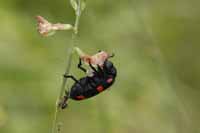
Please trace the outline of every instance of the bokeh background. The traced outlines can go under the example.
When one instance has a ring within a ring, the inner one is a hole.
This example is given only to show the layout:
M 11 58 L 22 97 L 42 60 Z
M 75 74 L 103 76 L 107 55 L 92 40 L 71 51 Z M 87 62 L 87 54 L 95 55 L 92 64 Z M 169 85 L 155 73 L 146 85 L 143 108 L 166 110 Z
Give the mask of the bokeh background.
M 109 90 L 93 98 L 81 102 L 71 101 L 69 107 L 61 113 L 59 118 L 63 125 L 62 130 L 63 133 L 172 133 L 200 133 L 200 63 L 199 59 L 200 55 L 200 14 L 199 1 L 195 0 L 125 0 L 121 1 L 111 0 L 100 0 L 90 1 L 88 0 L 86 9 L 82 15 L 81 19 L 80 30 L 78 45 L 82 50 L 90 54 L 94 54 L 99 50 L 105 50 L 110 52 L 114 52 L 116 56 L 112 59 L 118 70 L 118 76 L 116 82 Z M 55 102 L 60 90 L 62 75 L 66 65 L 67 51 L 71 38 L 71 32 L 60 32 L 53 36 L 46 38 L 42 37 L 37 33 L 35 15 L 42 15 L 52 22 L 73 23 L 74 19 L 74 12 L 67 0 L 52 1 L 48 0 L 0 0 L 0 133 L 51 133 L 52 121 L 54 117 Z M 78 56 L 74 54 L 71 73 L 78 77 L 85 76 L 76 67 L 78 60 Z

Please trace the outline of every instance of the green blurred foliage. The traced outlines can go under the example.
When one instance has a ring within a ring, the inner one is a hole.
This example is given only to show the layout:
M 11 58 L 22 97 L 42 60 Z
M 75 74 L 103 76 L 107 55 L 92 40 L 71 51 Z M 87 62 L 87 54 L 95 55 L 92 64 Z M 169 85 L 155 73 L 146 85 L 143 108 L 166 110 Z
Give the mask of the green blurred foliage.
M 115 53 L 116 57 L 112 59 L 118 70 L 118 76 L 116 82 L 111 89 L 94 98 L 79 102 L 71 101 L 68 109 L 64 110 L 60 117 L 63 122 L 63 132 L 90 133 L 190 133 L 199 133 L 200 129 L 199 125 L 200 121 L 200 63 L 199 59 L 200 55 L 200 41 L 199 37 L 200 33 L 200 14 L 199 1 L 191 0 L 164 0 L 166 1 L 153 0 L 149 1 L 145 0 L 125 0 L 121 1 L 107 0 L 88 1 L 86 9 L 83 14 L 81 20 L 79 39 L 79 47 L 90 54 L 94 54 L 100 49 Z M 59 92 L 62 77 L 66 64 L 67 49 L 69 45 L 71 37 L 71 32 L 60 32 L 53 36 L 48 38 L 44 38 L 39 35 L 36 30 L 36 22 L 34 18 L 37 15 L 42 15 L 52 22 L 73 23 L 74 19 L 74 12 L 68 1 L 63 0 L 59 1 L 39 0 L 34 1 L 20 0 L 1 0 L 0 9 L 0 121 L 0 133 L 42 133 L 51 131 L 54 109 L 56 98 Z M 71 73 L 79 77 L 84 75 L 76 69 L 77 58 L 76 54 L 73 58 Z

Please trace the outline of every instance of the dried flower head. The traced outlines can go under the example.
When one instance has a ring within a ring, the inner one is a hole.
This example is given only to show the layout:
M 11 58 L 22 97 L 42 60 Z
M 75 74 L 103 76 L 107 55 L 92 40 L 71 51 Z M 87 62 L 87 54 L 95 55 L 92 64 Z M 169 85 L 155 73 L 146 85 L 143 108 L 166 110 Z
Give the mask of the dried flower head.
M 96 54 L 91 56 L 91 55 L 86 54 L 81 50 L 77 47 L 75 49 L 78 54 L 83 62 L 87 64 L 91 63 L 93 66 L 98 66 L 96 65 L 102 66 L 103 66 L 103 65 L 106 59 L 107 60 L 109 58 L 115 56 L 112 54 L 110 54 L 104 51 L 101 51 Z
M 39 33 L 43 36 L 49 36 L 54 34 L 56 32 L 54 31 L 63 30 L 69 30 L 73 29 L 73 26 L 69 24 L 63 24 L 59 23 L 53 24 L 49 22 L 41 16 L 36 16 L 37 24 L 37 28 Z

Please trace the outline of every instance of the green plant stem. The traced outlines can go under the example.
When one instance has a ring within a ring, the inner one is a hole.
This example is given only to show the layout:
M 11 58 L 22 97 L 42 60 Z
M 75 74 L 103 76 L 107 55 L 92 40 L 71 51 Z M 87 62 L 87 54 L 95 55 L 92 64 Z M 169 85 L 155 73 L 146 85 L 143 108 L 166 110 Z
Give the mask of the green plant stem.
M 68 75 L 71 67 L 72 61 L 73 50 L 75 45 L 76 45 L 78 32 L 79 22 L 81 14 L 81 0 L 78 0 L 78 8 L 76 12 L 76 16 L 75 20 L 74 29 L 72 35 L 72 41 L 70 47 L 68 47 L 68 49 L 67 64 L 64 75 Z M 60 129 L 57 129 L 58 123 L 59 125 L 58 119 L 58 115 L 61 110 L 59 106 L 59 103 L 62 99 L 65 89 L 65 87 L 67 83 L 67 78 L 62 77 L 64 78 L 63 79 L 59 95 L 58 96 L 56 103 L 56 107 L 54 117 L 52 131 L 52 133 L 59 133 L 60 131 Z M 58 127 L 61 128 L 61 125 Z

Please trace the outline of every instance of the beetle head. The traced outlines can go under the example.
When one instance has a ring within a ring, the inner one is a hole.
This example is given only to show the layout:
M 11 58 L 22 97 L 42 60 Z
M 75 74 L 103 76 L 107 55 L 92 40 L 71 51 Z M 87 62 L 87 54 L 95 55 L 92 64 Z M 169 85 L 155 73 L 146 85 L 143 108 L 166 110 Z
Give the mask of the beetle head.
M 110 61 L 107 60 L 105 61 L 103 66 L 105 70 L 109 70 L 113 68 L 113 63 Z
M 117 75 L 117 71 L 112 62 L 107 60 L 104 62 L 103 69 L 107 74 L 115 76 Z

